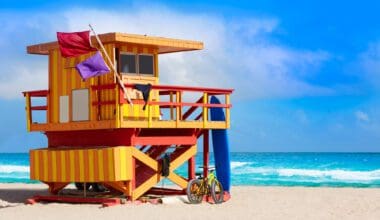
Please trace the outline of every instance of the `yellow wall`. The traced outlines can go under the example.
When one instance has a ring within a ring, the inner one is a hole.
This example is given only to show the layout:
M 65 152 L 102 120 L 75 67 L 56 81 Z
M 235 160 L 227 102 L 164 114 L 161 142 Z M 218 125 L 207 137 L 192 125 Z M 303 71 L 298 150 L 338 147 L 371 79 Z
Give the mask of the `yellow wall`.
M 135 45 L 122 45 L 118 47 L 120 52 L 127 52 L 137 54 L 142 54 L 140 53 L 149 54 L 153 54 L 154 58 L 154 77 L 143 75 L 130 74 L 126 74 L 122 75 L 123 83 L 133 84 L 137 83 L 142 84 L 146 84 L 151 83 L 149 84 L 155 85 L 159 84 L 159 79 L 158 56 L 158 50 L 154 48 L 146 47 L 139 47 Z M 146 119 L 148 116 L 148 106 L 144 112 L 143 105 L 136 104 L 132 106 L 128 104 L 124 104 L 121 108 L 122 115 L 124 119 L 129 120 L 137 120 Z M 136 90 L 131 89 L 127 89 L 129 94 L 132 99 L 143 99 L 142 95 Z M 158 119 L 160 115 L 159 106 L 152 106 L 152 118 Z M 150 101 L 159 101 L 159 96 L 158 91 L 152 91 L 150 94 Z
M 124 181 L 132 179 L 132 153 L 133 147 L 107 147 L 109 148 L 87 149 L 62 149 L 58 150 L 52 149 L 36 149 L 30 151 L 30 179 L 48 182 L 86 182 L 109 181 Z
M 76 57 L 72 58 L 63 58 L 60 53 L 59 49 L 49 51 L 49 87 L 50 93 L 48 101 L 49 105 L 48 112 L 48 123 L 59 123 L 59 96 L 69 96 L 69 122 L 72 122 L 72 90 L 88 88 L 90 96 L 90 120 L 110 120 L 115 119 L 116 113 L 115 105 L 103 105 L 99 107 L 91 105 L 93 101 L 114 101 L 116 104 L 117 95 L 113 89 L 94 92 L 89 88 L 93 85 L 103 85 L 115 83 L 113 72 L 98 77 L 94 77 L 83 81 L 75 68 L 75 65 L 92 56 L 94 52 Z M 147 53 L 154 54 L 155 72 L 155 77 L 151 77 L 131 75 L 123 75 L 122 78 L 124 83 L 158 84 L 158 58 L 157 49 L 145 47 L 129 46 L 118 46 L 120 52 Z M 132 107 L 128 103 L 120 107 L 121 116 L 127 119 L 143 119 L 148 117 L 148 111 L 142 109 L 143 105 L 136 104 Z M 114 59 L 114 44 L 106 44 L 105 48 L 112 61 Z M 128 89 L 132 99 L 142 99 L 142 96 L 136 90 Z M 159 118 L 159 107 L 156 106 L 152 108 L 152 114 L 153 118 Z M 157 91 L 150 94 L 150 100 L 155 101 L 160 99 Z M 106 57 L 103 55 L 108 65 Z
M 92 56 L 95 52 L 71 58 L 63 58 L 60 53 L 59 49 L 49 51 L 49 89 L 50 93 L 48 103 L 49 103 L 48 118 L 49 123 L 59 123 L 59 96 L 69 96 L 69 121 L 72 121 L 72 105 L 71 107 L 72 99 L 72 90 L 88 88 L 91 99 L 90 100 L 90 119 L 96 119 L 98 112 L 100 109 L 100 114 L 101 120 L 114 119 L 115 117 L 115 105 L 110 105 L 102 106 L 98 109 L 96 106 L 92 106 L 92 101 L 98 101 L 97 95 L 99 95 L 100 101 L 108 101 L 115 100 L 115 94 L 114 90 L 104 90 L 96 94 L 90 88 L 91 85 L 101 85 L 114 83 L 113 73 L 105 74 L 101 76 L 88 79 L 84 81 L 75 68 L 75 65 Z M 112 60 L 113 60 L 113 45 L 108 43 L 105 47 Z

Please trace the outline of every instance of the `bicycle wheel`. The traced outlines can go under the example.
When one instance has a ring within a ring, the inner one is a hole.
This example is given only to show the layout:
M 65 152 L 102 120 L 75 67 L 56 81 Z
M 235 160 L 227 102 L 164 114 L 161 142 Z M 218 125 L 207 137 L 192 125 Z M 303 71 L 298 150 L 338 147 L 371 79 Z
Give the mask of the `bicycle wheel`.
M 224 198 L 224 191 L 222 186 L 220 182 L 216 180 L 213 180 L 211 184 L 211 194 L 213 201 L 214 199 L 215 204 L 219 204 L 223 202 Z
M 197 179 L 193 179 L 188 183 L 186 191 L 188 199 L 191 204 L 198 204 L 202 202 L 203 196 L 201 188 L 202 182 L 201 180 Z

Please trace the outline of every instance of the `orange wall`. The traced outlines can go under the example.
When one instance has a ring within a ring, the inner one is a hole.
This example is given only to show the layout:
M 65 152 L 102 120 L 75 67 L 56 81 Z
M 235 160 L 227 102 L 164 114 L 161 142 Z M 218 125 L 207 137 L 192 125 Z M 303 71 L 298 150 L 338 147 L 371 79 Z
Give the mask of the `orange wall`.
M 49 51 L 49 86 L 50 94 L 48 100 L 49 105 L 48 112 L 48 123 L 59 123 L 59 96 L 69 96 L 69 122 L 72 122 L 72 95 L 71 97 L 72 90 L 79 89 L 89 88 L 93 85 L 102 85 L 115 83 L 113 72 L 98 77 L 94 77 L 83 81 L 75 68 L 75 65 L 92 56 L 95 52 L 72 58 L 63 58 L 60 53 L 59 49 Z M 115 90 L 92 91 L 90 88 L 89 93 L 91 98 L 90 101 L 90 120 L 104 120 L 110 120 L 115 119 L 116 116 L 115 105 L 91 106 L 93 101 L 116 101 L 117 97 Z M 120 52 L 146 53 L 150 54 L 154 54 L 155 72 L 155 77 L 133 76 L 123 75 L 122 78 L 124 83 L 144 83 L 158 84 L 158 58 L 157 49 L 146 47 L 139 47 L 135 45 L 117 45 Z M 121 115 L 128 118 L 136 118 L 147 117 L 147 111 L 142 110 L 142 105 L 134 105 L 134 107 L 127 104 L 121 107 Z M 107 44 L 105 46 L 106 50 L 112 61 L 114 60 L 114 44 Z M 135 90 L 129 90 L 129 92 L 133 98 L 143 99 L 141 95 L 137 95 Z M 151 93 L 151 100 L 158 101 L 158 92 Z M 153 111 L 153 117 L 159 117 L 159 110 L 156 106 Z M 107 58 L 103 55 L 108 65 Z
M 108 148 L 85 149 L 62 149 L 58 150 L 52 149 L 35 149 L 30 151 L 30 179 L 49 182 L 87 182 L 110 181 L 121 181 L 130 180 L 132 177 L 132 147 L 106 147 Z
M 49 51 L 49 87 L 50 93 L 48 103 L 49 101 L 49 109 L 48 118 L 49 123 L 59 123 L 59 96 L 69 96 L 69 102 L 71 105 L 71 96 L 72 90 L 79 89 L 90 88 L 91 85 L 101 85 L 114 83 L 113 73 L 109 73 L 101 76 L 88 79 L 84 81 L 75 68 L 75 65 L 92 56 L 94 53 L 87 54 L 72 58 L 63 58 L 58 49 Z M 102 120 L 114 119 L 115 105 L 107 105 L 100 108 L 100 116 Z M 91 97 L 90 104 L 90 117 L 93 121 L 97 118 L 98 108 L 91 105 L 91 101 L 98 101 L 96 93 L 90 90 L 89 91 Z M 100 101 L 108 101 L 115 100 L 115 94 L 114 90 L 104 90 L 99 93 Z M 105 47 L 107 52 L 113 61 L 113 45 L 108 43 Z M 69 121 L 71 121 L 71 106 L 69 107 L 70 117 Z

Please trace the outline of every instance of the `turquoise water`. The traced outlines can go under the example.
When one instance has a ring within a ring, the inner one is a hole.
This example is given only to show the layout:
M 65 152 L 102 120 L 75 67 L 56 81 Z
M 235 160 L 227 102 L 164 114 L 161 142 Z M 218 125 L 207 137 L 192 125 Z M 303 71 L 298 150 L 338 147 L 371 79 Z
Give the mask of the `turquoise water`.
M 281 186 L 320 186 L 343 187 L 380 187 L 380 153 L 231 153 L 232 185 L 239 185 Z M 0 156 L 0 182 L 13 182 L 32 183 L 29 179 L 29 161 L 28 154 L 6 154 L 2 153 Z M 196 160 L 200 166 L 202 159 L 202 154 L 198 154 Z M 177 172 L 182 174 L 186 172 L 186 167 L 181 167 Z M 211 165 L 214 159 L 211 157 Z

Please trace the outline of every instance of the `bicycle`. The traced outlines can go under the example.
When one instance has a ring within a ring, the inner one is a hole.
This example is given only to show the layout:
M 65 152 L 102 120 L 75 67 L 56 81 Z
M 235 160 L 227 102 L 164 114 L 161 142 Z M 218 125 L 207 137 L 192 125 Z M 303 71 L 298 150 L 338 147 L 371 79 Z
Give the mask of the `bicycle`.
M 224 192 L 223 188 L 221 184 L 217 179 L 214 173 L 215 168 L 208 168 L 209 173 L 206 178 L 202 176 L 202 173 L 196 173 L 197 178 L 193 179 L 188 183 L 187 188 L 186 190 L 188 199 L 191 204 L 198 204 L 202 202 L 203 198 L 205 195 L 210 196 L 210 194 L 215 204 L 218 204 L 223 202 L 224 196 Z M 199 167 L 202 168 L 204 167 Z

